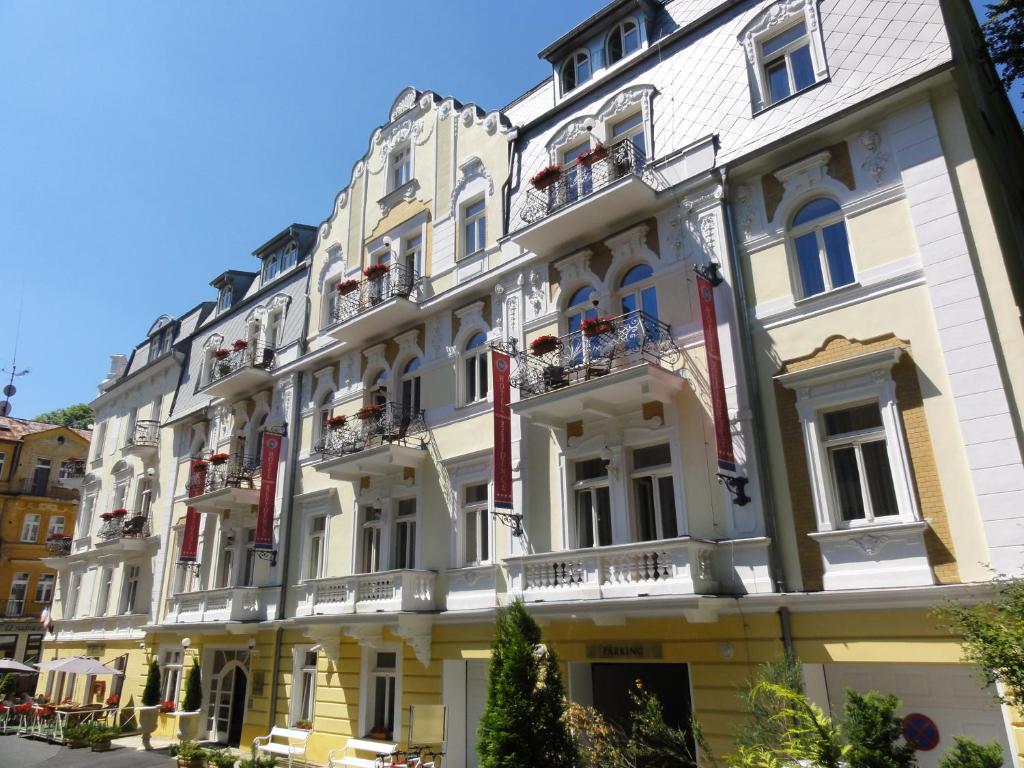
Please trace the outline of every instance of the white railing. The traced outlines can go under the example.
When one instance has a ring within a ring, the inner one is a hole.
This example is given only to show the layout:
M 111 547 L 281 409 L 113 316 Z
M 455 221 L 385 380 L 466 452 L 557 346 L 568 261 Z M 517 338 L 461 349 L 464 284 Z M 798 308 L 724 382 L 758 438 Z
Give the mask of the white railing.
M 305 594 L 298 610 L 300 615 L 318 615 L 435 610 L 435 594 L 436 572 L 424 570 L 395 570 L 367 574 L 317 579 L 304 582 Z
M 685 538 L 672 539 L 506 558 L 511 591 L 522 596 L 526 602 L 545 601 L 565 601 L 657 595 L 704 594 L 715 590 L 714 543 Z
M 195 623 L 256 620 L 265 617 L 266 612 L 258 587 L 230 587 L 172 596 L 168 601 L 165 619 L 166 623 Z

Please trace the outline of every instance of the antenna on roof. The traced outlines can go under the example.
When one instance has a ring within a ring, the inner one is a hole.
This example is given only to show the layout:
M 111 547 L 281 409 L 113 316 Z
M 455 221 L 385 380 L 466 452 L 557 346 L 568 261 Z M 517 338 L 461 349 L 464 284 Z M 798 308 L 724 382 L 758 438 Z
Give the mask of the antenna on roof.
M 18 391 L 14 385 L 14 379 L 29 373 L 29 368 L 18 370 L 16 362 L 22 317 L 24 290 L 24 280 L 23 278 L 17 320 L 11 369 L 2 368 L 0 372 L 10 375 L 9 382 L 3 389 L 4 400 L 0 402 L 0 416 L 10 416 L 11 406 L 9 399 Z

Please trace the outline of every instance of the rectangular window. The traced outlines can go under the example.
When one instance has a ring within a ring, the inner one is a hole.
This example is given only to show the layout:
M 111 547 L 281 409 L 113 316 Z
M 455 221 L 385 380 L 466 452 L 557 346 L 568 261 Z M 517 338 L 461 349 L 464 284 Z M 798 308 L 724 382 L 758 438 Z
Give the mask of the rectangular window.
M 60 534 L 61 536 L 64 532 L 65 528 L 65 517 L 61 515 L 54 515 L 49 518 L 48 527 L 48 536 Z
M 395 151 L 391 157 L 391 176 L 392 190 L 399 188 L 411 180 L 411 150 L 407 145 Z
M 125 572 L 121 592 L 121 603 L 119 613 L 123 615 L 135 613 L 135 609 L 140 578 L 140 566 L 136 565 L 125 566 Z
M 823 413 L 824 435 L 823 445 L 829 458 L 834 500 L 843 521 L 872 520 L 879 517 L 895 516 L 899 514 L 880 409 L 878 403 L 871 403 Z
M 382 512 L 379 508 L 365 507 L 363 513 L 363 519 L 361 545 L 361 561 L 360 566 L 363 573 L 371 573 L 378 572 L 381 568 L 381 542 Z
M 255 528 L 250 528 L 244 530 L 246 544 L 245 551 L 245 567 L 242 586 L 253 586 L 255 583 L 255 571 L 257 559 L 255 547 Z
M 42 496 L 46 495 L 49 487 L 52 464 L 50 459 L 39 458 L 36 462 L 32 480 L 32 495 Z
M 416 536 L 416 498 L 399 500 L 394 532 L 395 553 L 392 567 L 396 569 L 412 569 L 416 567 L 415 560 Z
M 81 574 L 77 572 L 74 572 L 69 575 L 67 585 L 67 593 L 63 600 L 64 614 L 66 618 L 75 616 L 80 592 Z
M 34 601 L 38 604 L 43 605 L 47 605 L 51 603 L 53 598 L 55 579 L 55 574 L 41 574 L 37 580 L 37 588 L 35 594 Z
M 21 542 L 28 543 L 37 543 L 39 536 L 41 520 L 41 514 L 31 513 L 25 515 L 21 532 Z
M 373 665 L 370 670 L 369 691 L 370 699 L 368 721 L 370 725 L 367 736 L 373 735 L 390 741 L 394 737 L 397 702 L 397 653 L 392 651 L 373 651 Z
M 27 638 L 22 661 L 27 664 L 40 662 L 43 638 L 43 634 L 30 634 Z
M 489 356 L 487 350 L 480 352 L 472 352 L 464 359 L 466 379 L 466 404 L 487 400 L 489 379 L 488 374 Z
M 396 276 L 394 287 L 404 293 L 410 292 L 414 276 L 420 273 L 422 257 L 422 238 L 417 235 L 404 240 L 401 260 L 405 274 Z
M 774 103 L 814 84 L 815 76 L 808 35 L 803 21 L 766 40 L 761 43 L 761 52 L 768 92 L 767 102 Z
M 16 572 L 13 576 L 7 606 L 6 617 L 19 617 L 24 615 L 28 590 L 29 574 L 26 572 Z
M 635 524 L 635 535 L 639 541 L 674 538 L 678 535 L 670 449 L 668 443 L 654 446 L 634 449 L 632 453 L 636 519 Z
M 298 667 L 295 671 L 295 678 L 294 685 L 298 696 L 293 705 L 294 721 L 312 722 L 314 714 L 314 708 L 316 692 L 316 681 L 318 656 L 316 651 L 297 649 L 297 655 Z
M 638 152 L 638 157 L 646 157 L 646 143 L 643 117 L 642 112 L 629 116 L 612 125 L 611 134 L 613 143 L 629 140 Z
M 318 579 L 324 575 L 324 559 L 326 547 L 326 539 L 327 519 L 326 515 L 320 515 L 310 519 L 310 532 L 309 537 L 308 560 L 306 574 L 306 579 Z
M 182 675 L 182 650 L 165 650 L 162 655 L 160 666 L 162 677 L 162 701 L 171 701 L 177 703 L 179 695 Z
M 464 255 L 470 255 L 484 249 L 486 245 L 486 227 L 485 200 L 482 199 L 466 206 L 464 210 Z
M 574 463 L 575 525 L 575 549 L 612 545 L 611 510 L 608 471 L 608 463 L 600 458 L 593 458 Z
M 0 481 L 4 481 L 4 472 L 6 461 L 6 453 L 0 453 Z
M 488 484 L 467 485 L 463 493 L 463 526 L 464 548 L 464 565 L 482 564 L 490 561 L 490 543 L 489 538 L 490 528 Z
M 106 615 L 110 594 L 112 588 L 113 568 L 108 566 L 103 568 L 100 572 L 99 583 L 94 614 L 96 616 L 102 616 Z

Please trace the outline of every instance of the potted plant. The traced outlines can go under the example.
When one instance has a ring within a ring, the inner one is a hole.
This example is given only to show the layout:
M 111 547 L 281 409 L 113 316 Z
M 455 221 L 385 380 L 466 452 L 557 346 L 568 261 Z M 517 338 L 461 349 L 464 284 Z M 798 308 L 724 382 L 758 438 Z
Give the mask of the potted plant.
M 85 722 L 69 725 L 63 729 L 63 733 L 66 746 L 72 749 L 78 749 L 90 746 L 90 739 L 97 724 L 90 722 Z
M 364 421 L 372 420 L 378 416 L 382 410 L 382 406 L 378 404 L 368 404 L 359 409 L 356 414 L 357 418 Z
M 347 418 L 345 415 L 337 415 L 329 417 L 325 422 L 328 427 L 332 429 L 337 429 L 342 428 L 346 424 Z
M 614 325 L 611 317 L 603 316 L 605 317 L 587 318 L 582 321 L 580 326 L 583 336 L 592 337 L 604 334 L 611 333 L 614 329 Z
M 197 738 L 203 720 L 201 711 L 202 697 L 201 670 L 197 661 L 194 659 L 186 680 L 185 694 L 182 704 L 182 711 L 178 714 L 179 732 L 179 739 L 190 740 Z
M 299 719 L 293 724 L 293 728 L 303 730 L 312 730 L 313 726 L 311 720 L 303 720 Z
M 110 512 L 104 512 L 99 515 L 100 519 L 105 522 L 109 521 L 113 518 L 113 514 Z
M 110 726 L 95 724 L 89 736 L 89 743 L 92 752 L 102 752 L 109 751 L 111 747 L 111 740 L 118 735 L 118 730 Z
M 248 342 L 243 339 L 236 339 L 232 344 L 232 349 L 237 352 L 246 349 L 248 346 Z
M 207 763 L 210 768 L 234 768 L 236 761 L 235 755 L 228 749 L 222 749 L 214 750 L 207 750 Z
M 374 263 L 366 266 L 363 271 L 363 275 L 368 279 L 373 280 L 379 279 L 390 271 L 390 265 L 386 263 Z
M 599 142 L 591 149 L 580 154 L 577 158 L 577 164 L 588 167 L 605 158 L 608 156 L 608 149 L 604 144 Z
M 212 454 L 209 458 L 209 463 L 216 466 L 222 465 L 226 463 L 229 459 L 229 454 L 221 452 Z
M 106 706 L 111 707 L 115 707 L 119 705 L 120 701 L 120 696 L 116 694 L 112 694 L 105 699 Z
M 169 750 L 170 755 L 176 758 L 178 768 L 205 768 L 207 762 L 208 752 L 195 741 L 190 739 L 183 739 L 177 744 L 172 746 Z
M 157 660 L 154 656 L 149 663 L 146 681 L 141 700 L 141 706 L 136 708 L 144 749 L 151 749 L 150 739 L 157 726 L 157 713 L 163 709 L 160 700 L 160 689 L 161 679 L 159 665 Z
M 338 294 L 344 296 L 358 289 L 359 285 L 359 281 L 355 279 L 347 279 L 337 283 L 335 287 Z
M 545 334 L 533 339 L 530 343 L 530 352 L 535 356 L 541 356 L 554 351 L 558 348 L 559 342 L 558 337 L 549 334 Z
M 224 348 L 219 348 L 212 351 L 213 358 L 219 361 L 223 361 L 231 354 L 231 350 Z
M 160 713 L 166 714 L 170 714 L 175 712 L 176 708 L 175 702 L 171 700 L 166 700 L 161 702 L 158 706 Z
M 238 764 L 238 768 L 275 768 L 277 764 L 276 758 L 271 755 L 267 755 L 252 753 L 249 758 L 241 759 Z
M 110 511 L 111 518 L 124 518 L 128 513 L 128 509 L 120 508 Z
M 562 177 L 562 169 L 560 165 L 549 165 L 533 176 L 530 180 L 531 184 L 538 190 L 543 190 L 555 184 Z

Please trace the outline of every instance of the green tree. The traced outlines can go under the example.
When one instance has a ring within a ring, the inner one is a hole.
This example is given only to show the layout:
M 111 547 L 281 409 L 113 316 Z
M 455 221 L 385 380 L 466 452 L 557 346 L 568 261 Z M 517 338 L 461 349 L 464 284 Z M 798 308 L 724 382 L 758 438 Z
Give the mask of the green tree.
M 916 765 L 915 749 L 902 740 L 902 720 L 895 714 L 900 702 L 896 696 L 870 692 L 863 694 L 849 689 L 846 693 L 843 728 L 850 746 L 846 761 L 851 768 L 911 768 Z
M 5 673 L 0 680 L 0 698 L 6 697 L 12 695 L 16 689 L 16 681 L 12 673 Z
M 1003 702 L 1019 708 L 1024 706 L 1024 579 L 1001 578 L 995 581 L 995 595 L 993 599 L 969 606 L 950 603 L 937 612 L 953 631 L 962 636 L 962 648 L 965 660 L 978 666 L 989 684 L 1001 683 L 1003 687 Z
M 1008 91 L 1018 79 L 1024 79 L 1024 0 L 1000 0 L 995 3 L 987 5 L 988 18 L 983 25 L 983 29 L 991 57 L 994 63 L 1001 68 L 1001 78 Z
M 787 654 L 773 661 L 760 665 L 755 676 L 747 682 L 741 697 L 750 715 L 749 719 L 737 733 L 736 738 L 737 744 L 748 747 L 759 745 L 779 745 L 783 742 L 788 725 L 787 720 L 775 716 L 791 705 L 789 700 L 773 695 L 775 688 L 758 685 L 762 682 L 770 683 L 796 694 L 804 694 L 801 665 L 795 657 Z
M 520 601 L 498 611 L 490 664 L 487 703 L 479 725 L 478 751 L 481 768 L 520 768 L 524 766 L 543 766 L 547 768 L 572 768 L 576 760 L 576 747 L 563 718 L 566 706 L 560 671 L 554 651 L 541 648 L 541 630 Z
M 630 691 L 630 697 L 634 706 L 630 736 L 626 746 L 626 752 L 630 764 L 647 768 L 696 768 L 698 763 L 694 747 L 694 737 L 701 743 L 700 730 L 692 723 L 694 734 L 687 730 L 670 726 L 665 721 L 661 703 L 655 695 L 642 687 L 638 680 L 637 691 Z M 706 758 L 711 750 L 702 744 Z
M 154 657 L 150 662 L 148 670 L 146 682 L 142 696 L 142 706 L 155 706 L 160 703 L 160 672 L 157 659 Z
M 182 711 L 187 712 L 192 712 L 197 711 L 201 708 L 202 704 L 201 674 L 199 665 L 197 661 L 193 660 L 186 682 L 186 689 L 184 699 L 182 705 Z
M 987 744 L 981 744 L 968 737 L 954 736 L 954 747 L 947 752 L 940 761 L 940 768 L 1001 768 L 1004 764 L 1003 752 L 1001 746 L 996 742 L 991 742 Z
M 95 417 L 91 408 L 83 402 L 66 407 L 43 413 L 35 417 L 34 421 L 81 429 L 87 429 L 94 423 Z

